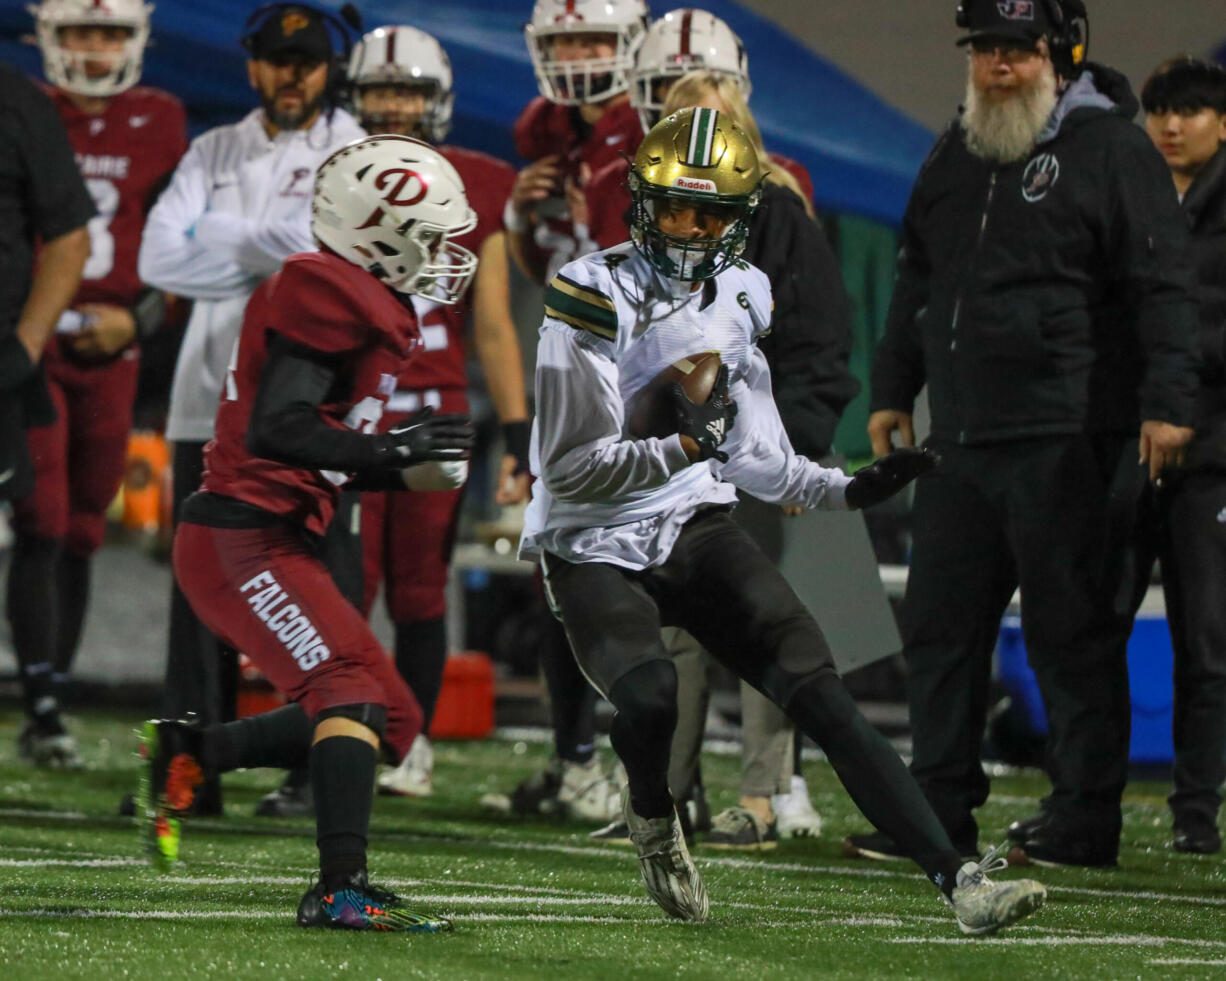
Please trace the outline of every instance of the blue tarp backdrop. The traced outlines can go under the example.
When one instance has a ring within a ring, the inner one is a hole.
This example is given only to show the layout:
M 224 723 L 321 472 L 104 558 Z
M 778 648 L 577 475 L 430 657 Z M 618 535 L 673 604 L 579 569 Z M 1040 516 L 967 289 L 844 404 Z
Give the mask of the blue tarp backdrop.
M 768 21 L 730 0 L 706 0 L 702 6 L 726 20 L 746 43 L 753 86 L 752 104 L 768 147 L 798 159 L 811 169 L 821 207 L 898 223 L 913 179 L 931 144 L 932 134 L 882 101 Z M 368 29 L 386 23 L 410 23 L 436 36 L 448 51 L 456 74 L 456 115 L 450 140 L 514 160 L 510 129 L 517 114 L 537 92 L 521 29 L 531 10 L 531 0 L 376 0 L 358 3 Z M 253 0 L 163 0 L 155 6 L 153 33 L 155 44 L 147 54 L 144 82 L 170 90 L 187 104 L 194 132 L 237 119 L 253 105 L 238 39 L 245 19 L 257 5 Z M 0 58 L 40 75 L 38 52 L 19 39 L 32 30 L 32 20 L 22 3 L 0 0 Z M 673 5 L 659 0 L 652 5 L 657 15 Z

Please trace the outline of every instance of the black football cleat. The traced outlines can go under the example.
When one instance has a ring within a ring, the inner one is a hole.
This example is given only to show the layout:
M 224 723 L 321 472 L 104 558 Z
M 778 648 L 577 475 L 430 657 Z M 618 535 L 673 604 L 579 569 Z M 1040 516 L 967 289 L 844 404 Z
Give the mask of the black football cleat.
M 290 772 L 280 787 L 261 798 L 254 811 L 255 816 L 281 818 L 307 818 L 315 815 L 312 787 L 309 777 L 309 770 Z
M 1007 829 L 1007 838 L 1012 842 L 1021 843 L 1036 835 L 1050 819 L 1050 815 L 1045 811 L 1041 811 L 1032 816 L 1012 822 Z
M 1178 817 L 1174 823 L 1172 846 L 1176 851 L 1193 854 L 1217 854 L 1221 849 L 1221 836 L 1215 821 L 1201 814 L 1193 814 Z
M 390 891 L 371 884 L 367 881 L 367 874 L 364 870 L 353 874 L 338 888 L 326 890 L 321 879 L 303 896 L 298 908 L 296 922 L 303 928 L 323 927 L 364 931 L 422 933 L 451 932 L 454 928 L 452 921 L 444 917 L 425 915 L 409 910 L 402 899 Z

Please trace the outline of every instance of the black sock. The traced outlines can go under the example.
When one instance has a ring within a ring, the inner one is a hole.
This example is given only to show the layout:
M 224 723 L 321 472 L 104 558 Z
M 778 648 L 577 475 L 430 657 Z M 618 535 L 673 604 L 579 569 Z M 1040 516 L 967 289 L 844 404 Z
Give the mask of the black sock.
M 350 875 L 365 870 L 367 836 L 372 806 L 377 754 L 375 748 L 363 740 L 345 736 L 334 736 L 320 740 L 311 748 L 310 763 L 312 785 L 316 808 L 317 834 L 321 875 L 325 889 L 338 888 Z
M 206 769 L 216 772 L 224 772 L 245 767 L 272 767 L 291 770 L 307 767 L 309 763 L 313 726 L 303 710 L 295 702 L 265 713 L 208 727 L 204 730 L 201 762 Z
M 549 695 L 551 712 L 554 729 L 556 753 L 560 759 L 581 764 L 589 762 L 595 754 L 595 707 L 597 694 L 578 667 L 563 628 L 551 615 L 542 635 L 541 665 Z
M 61 540 L 18 534 L 14 543 L 8 579 L 7 610 L 13 645 L 21 673 L 24 706 L 30 717 L 45 723 L 58 725 L 58 707 L 52 678 L 56 652 L 56 625 L 58 621 L 58 595 L 56 573 L 62 548 Z
M 802 731 L 820 745 L 855 804 L 874 826 L 901 846 L 947 896 L 953 890 L 961 859 L 908 769 L 885 739 L 867 722 L 836 675 L 822 675 L 799 686 L 785 710 Z
M 78 649 L 82 633 L 90 586 L 91 558 L 64 551 L 60 558 L 57 574 L 58 602 L 58 620 L 56 644 L 55 669 L 57 675 L 66 676 L 70 671 Z
M 668 767 L 671 742 L 677 719 L 677 685 L 675 668 L 669 660 L 651 660 L 627 672 L 613 687 L 609 695 L 615 711 L 610 733 L 611 743 L 626 768 L 632 808 L 642 818 L 666 817 L 674 811 L 674 802 L 668 787 Z
M 396 622 L 395 627 L 395 661 L 398 672 L 416 696 L 423 713 L 423 733 L 429 730 L 441 687 L 447 652 L 445 619 L 411 622 Z

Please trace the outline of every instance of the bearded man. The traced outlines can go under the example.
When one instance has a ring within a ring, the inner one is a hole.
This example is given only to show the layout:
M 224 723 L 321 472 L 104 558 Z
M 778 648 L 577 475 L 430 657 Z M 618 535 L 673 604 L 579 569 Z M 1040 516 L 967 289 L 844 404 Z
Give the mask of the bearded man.
M 966 106 L 937 144 L 921 172 L 906 211 L 893 303 L 873 367 L 869 431 L 875 454 L 887 454 L 896 432 L 905 446 L 914 443 L 911 409 L 922 386 L 928 386 L 933 446 L 945 464 L 916 483 L 912 561 L 902 617 L 914 746 L 912 771 L 961 854 L 976 852 L 979 830 L 972 811 L 987 800 L 989 785 L 980 763 L 993 652 L 1002 614 L 1017 586 L 1021 586 L 1023 635 L 1048 713 L 1050 793 L 1040 814 L 1010 828 L 1023 858 L 1042 863 L 1107 867 L 1117 862 L 1131 722 L 1126 663 L 1131 535 L 1141 491 L 1180 458 L 1194 414 L 1196 309 L 1192 298 L 1185 228 L 1162 159 L 1132 120 L 1138 104 L 1121 74 L 1085 61 L 1086 11 L 1080 0 L 965 0 L 957 15 L 969 49 Z M 869 858 L 898 855 L 898 844 L 877 834 L 847 838 L 847 852 Z

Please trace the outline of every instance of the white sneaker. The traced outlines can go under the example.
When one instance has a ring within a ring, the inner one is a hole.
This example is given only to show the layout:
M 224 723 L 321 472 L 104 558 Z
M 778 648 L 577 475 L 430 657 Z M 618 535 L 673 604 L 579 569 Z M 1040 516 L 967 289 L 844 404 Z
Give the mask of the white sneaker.
M 594 756 L 585 765 L 563 760 L 561 774 L 561 785 L 557 793 L 558 809 L 571 819 L 603 825 L 617 819 L 621 811 L 617 778 L 603 770 L 598 756 Z
M 379 794 L 398 796 L 417 797 L 431 796 L 432 790 L 433 749 L 427 737 L 422 733 L 414 741 L 409 751 L 398 767 L 386 769 L 379 777 L 377 782 Z
M 67 732 L 49 733 L 30 720 L 19 735 L 18 746 L 18 757 L 29 760 L 37 766 L 58 769 L 80 769 L 85 767 L 75 738 Z
M 709 912 L 708 895 L 689 854 L 675 811 L 667 817 L 648 819 L 638 816 L 632 809 L 627 788 L 623 790 L 623 811 L 631 840 L 637 852 L 642 876 L 649 894 L 665 912 L 674 917 L 691 922 L 705 922 Z
M 950 898 L 941 897 L 952 906 L 962 933 L 973 935 L 990 934 L 1028 915 L 1041 907 L 1046 897 L 1046 888 L 1036 880 L 1018 879 L 1002 882 L 992 882 L 986 874 L 1008 867 L 1008 861 L 999 854 L 1007 846 L 1007 842 L 989 851 L 979 862 L 966 862 L 957 873 L 957 883 Z
M 787 794 L 775 795 L 771 797 L 771 804 L 777 819 L 776 832 L 780 839 L 795 838 L 815 838 L 820 836 L 822 827 L 822 818 L 811 802 L 805 779 L 794 774 L 791 779 L 791 791 Z

